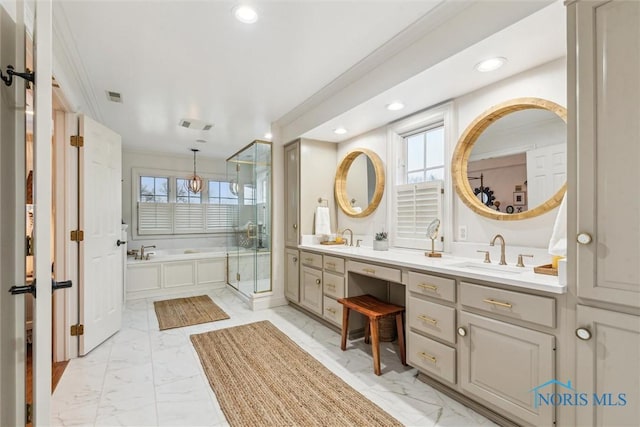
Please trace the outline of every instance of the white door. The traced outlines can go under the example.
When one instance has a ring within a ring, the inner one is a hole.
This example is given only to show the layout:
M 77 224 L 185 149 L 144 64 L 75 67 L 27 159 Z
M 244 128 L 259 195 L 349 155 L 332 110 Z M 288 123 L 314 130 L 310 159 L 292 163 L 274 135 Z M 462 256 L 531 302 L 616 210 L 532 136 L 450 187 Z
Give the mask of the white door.
M 557 190 L 563 186 L 566 181 L 566 144 L 558 144 L 527 151 L 526 156 L 527 180 L 527 204 L 529 209 L 533 209 L 546 201 L 555 194 Z
M 25 189 L 26 185 L 25 160 L 25 86 L 22 80 L 16 79 L 10 88 L 0 81 L 0 197 L 2 201 L 0 205 L 0 401 L 0 425 L 25 425 L 25 419 L 25 295 L 11 295 L 8 291 L 14 285 L 25 285 Z M 22 71 L 25 65 L 24 50 L 25 43 L 23 19 L 21 15 L 14 20 L 4 7 L 0 5 L 0 63 L 4 77 L 7 64 L 15 65 L 17 71 Z
M 109 129 L 86 116 L 80 116 L 79 128 L 85 144 L 80 149 L 80 182 L 79 186 L 80 196 L 80 228 L 84 233 L 84 239 L 80 244 L 79 305 L 80 309 L 80 323 L 85 327 L 79 341 L 79 355 L 85 355 L 119 330 L 122 322 L 123 272 L 124 265 L 122 253 L 127 246 L 117 244 L 121 237 L 121 137 Z

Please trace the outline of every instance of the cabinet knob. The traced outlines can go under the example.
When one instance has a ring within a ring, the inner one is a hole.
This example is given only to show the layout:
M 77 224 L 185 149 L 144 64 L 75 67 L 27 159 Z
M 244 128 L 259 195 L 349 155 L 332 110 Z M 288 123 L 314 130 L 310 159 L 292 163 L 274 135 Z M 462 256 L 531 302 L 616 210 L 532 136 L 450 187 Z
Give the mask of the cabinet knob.
M 580 339 L 586 341 L 591 339 L 592 335 L 590 331 L 588 329 L 584 328 L 577 328 L 575 332 L 576 336 Z
M 298 225 L 294 223 L 293 225 L 293 229 L 296 230 L 297 230 Z
M 298 261 L 298 258 L 297 257 L 293 257 L 293 261 L 294 263 Z
M 316 279 L 316 284 L 320 285 L 321 281 L 320 279 Z
M 467 335 L 467 332 L 465 328 L 464 327 L 460 327 L 457 329 L 458 335 L 459 335 L 463 337 Z
M 590 234 L 586 233 L 579 233 L 577 237 L 577 242 L 583 245 L 584 245 L 588 244 L 592 242 L 592 237 Z

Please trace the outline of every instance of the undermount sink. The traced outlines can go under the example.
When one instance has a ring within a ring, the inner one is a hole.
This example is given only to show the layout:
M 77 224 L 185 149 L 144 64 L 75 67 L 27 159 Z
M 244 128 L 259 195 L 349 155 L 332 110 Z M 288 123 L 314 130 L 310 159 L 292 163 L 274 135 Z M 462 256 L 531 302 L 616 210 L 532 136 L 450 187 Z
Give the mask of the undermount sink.
M 512 274 L 514 275 L 523 273 L 529 270 L 526 268 L 504 265 L 483 263 L 463 262 L 464 263 L 452 264 L 451 263 L 450 267 L 465 269 L 473 271 L 480 272 L 488 274 L 493 273 Z

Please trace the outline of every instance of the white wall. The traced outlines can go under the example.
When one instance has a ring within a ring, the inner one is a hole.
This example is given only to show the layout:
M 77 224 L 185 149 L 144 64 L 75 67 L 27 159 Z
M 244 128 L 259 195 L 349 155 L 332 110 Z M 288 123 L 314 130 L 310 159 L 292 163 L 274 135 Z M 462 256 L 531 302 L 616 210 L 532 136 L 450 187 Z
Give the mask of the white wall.
M 226 235 L 185 235 L 158 237 L 154 236 L 138 236 L 136 231 L 137 222 L 134 216 L 135 212 L 135 206 L 132 199 L 133 186 L 132 179 L 134 168 L 153 169 L 159 169 L 175 171 L 177 175 L 189 176 L 193 171 L 193 157 L 189 155 L 181 156 L 162 153 L 131 151 L 124 150 L 122 157 L 123 161 L 122 172 L 122 209 L 123 221 L 130 225 L 128 229 L 128 247 L 134 249 L 142 245 L 155 245 L 159 248 L 165 249 L 187 247 L 219 247 L 226 246 Z M 215 175 L 226 177 L 226 163 L 224 159 L 214 159 L 198 156 L 197 161 L 197 174 Z
M 566 60 L 563 58 L 524 72 L 455 99 L 454 103 L 455 113 L 457 117 L 456 142 L 470 123 L 479 115 L 491 107 L 508 100 L 521 97 L 535 97 L 547 99 L 566 107 Z M 556 216 L 556 209 L 536 218 L 519 221 L 499 221 L 481 217 L 474 213 L 461 202 L 456 194 L 453 198 L 453 231 L 454 251 L 461 245 L 456 245 L 458 226 L 466 226 L 468 231 L 466 243 L 487 245 L 492 236 L 498 233 L 503 234 L 509 246 L 521 246 L 535 248 L 546 248 Z M 381 229 L 390 230 L 391 219 L 387 217 L 387 206 L 391 189 L 387 186 L 379 208 L 368 218 L 351 218 L 338 211 L 338 224 L 341 229 L 352 228 L 355 234 L 370 236 Z M 387 177 L 396 171 L 387 161 L 387 134 L 385 128 L 382 127 L 338 144 L 338 164 L 347 153 L 356 148 L 368 148 L 376 152 L 384 163 Z

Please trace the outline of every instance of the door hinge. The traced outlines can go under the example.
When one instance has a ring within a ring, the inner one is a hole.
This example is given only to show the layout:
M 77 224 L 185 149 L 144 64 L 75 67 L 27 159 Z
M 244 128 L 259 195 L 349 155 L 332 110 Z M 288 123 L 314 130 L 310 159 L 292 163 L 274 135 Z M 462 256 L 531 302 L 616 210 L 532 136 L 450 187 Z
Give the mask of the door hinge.
M 30 403 L 26 403 L 26 424 L 30 424 L 33 422 L 32 417 L 32 404 Z
M 441 236 L 440 239 L 441 242 L 444 242 L 444 236 Z
M 70 138 L 70 140 L 71 146 L 76 147 L 83 147 L 84 145 L 84 140 L 83 136 L 77 135 L 72 135 Z
M 239 273 L 237 273 L 236 276 L 236 280 L 239 281 L 240 281 L 240 277 L 241 277 Z
M 240 170 L 240 165 L 238 162 L 236 165 L 236 171 L 239 172 Z
M 80 336 L 84 334 L 84 325 L 80 324 L 76 324 L 78 325 L 72 325 L 71 328 L 71 336 Z
M 443 188 L 441 188 L 441 194 L 445 194 L 443 193 L 445 192 Z
M 81 230 L 75 230 L 71 231 L 71 237 L 70 235 L 71 241 L 73 241 L 80 242 L 84 240 L 84 232 Z

